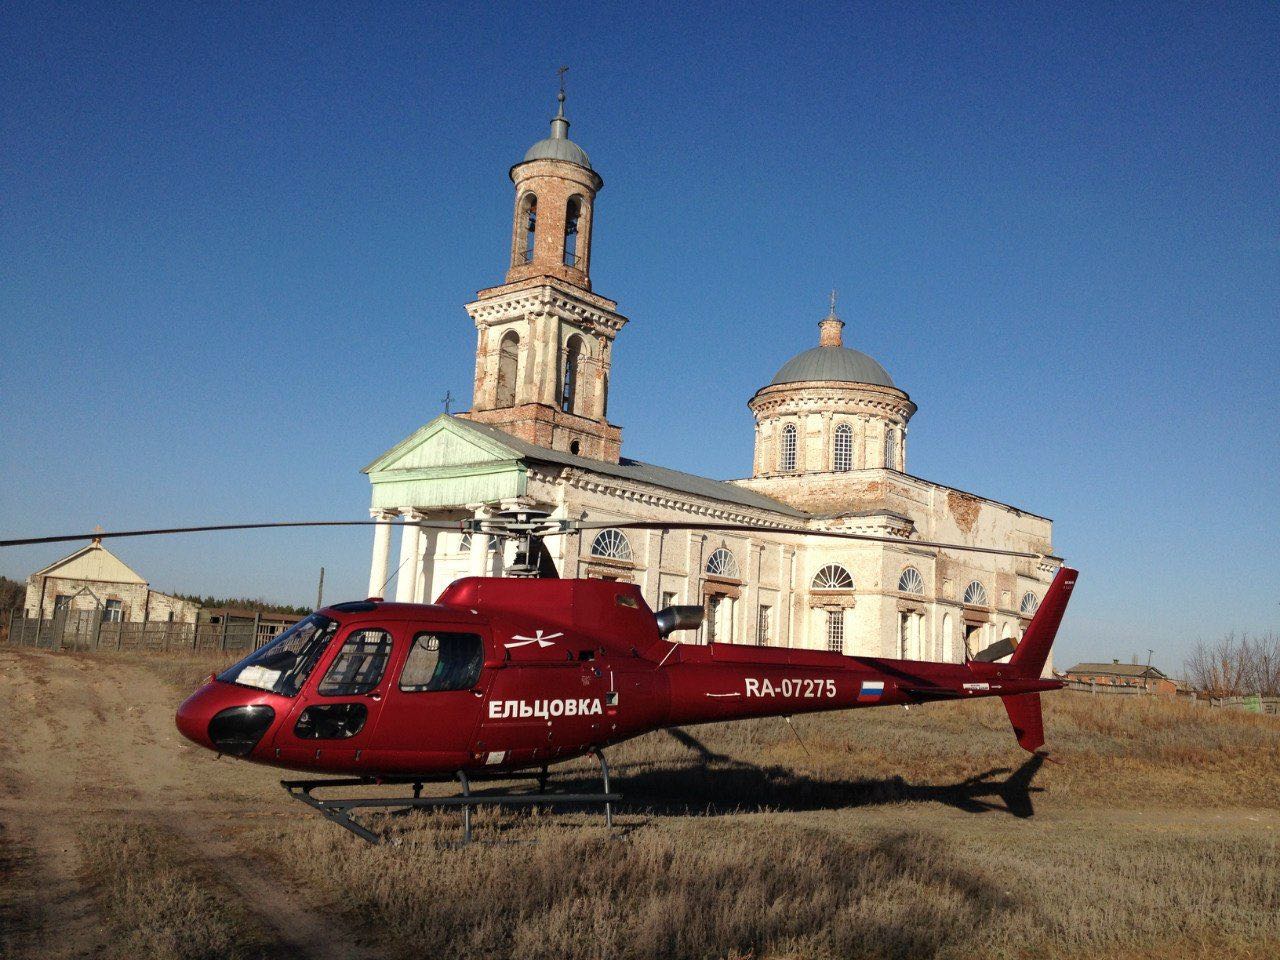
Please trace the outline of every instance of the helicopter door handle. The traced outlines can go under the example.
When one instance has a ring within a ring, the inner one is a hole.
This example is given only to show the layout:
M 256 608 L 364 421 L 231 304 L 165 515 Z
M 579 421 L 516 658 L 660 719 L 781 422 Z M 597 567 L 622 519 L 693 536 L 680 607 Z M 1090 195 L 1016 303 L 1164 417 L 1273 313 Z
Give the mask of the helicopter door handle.
M 369 699 L 370 699 L 376 702 L 383 700 L 381 694 L 375 692 L 368 695 Z

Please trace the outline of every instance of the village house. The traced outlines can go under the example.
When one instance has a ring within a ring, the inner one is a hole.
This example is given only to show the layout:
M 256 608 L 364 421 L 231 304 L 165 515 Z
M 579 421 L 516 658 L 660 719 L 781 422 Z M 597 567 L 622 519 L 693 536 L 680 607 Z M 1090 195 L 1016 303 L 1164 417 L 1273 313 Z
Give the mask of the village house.
M 27 618 L 93 617 L 100 612 L 104 622 L 128 622 L 159 621 L 195 623 L 200 607 L 198 603 L 152 590 L 148 582 L 94 538 L 90 544 L 34 573 L 27 578 L 24 611 Z
M 1155 667 L 1136 663 L 1122 663 L 1117 659 L 1109 663 L 1079 663 L 1062 673 L 1061 677 L 1066 680 L 1102 686 L 1140 687 L 1149 693 L 1173 695 L 1178 692 L 1179 684 Z

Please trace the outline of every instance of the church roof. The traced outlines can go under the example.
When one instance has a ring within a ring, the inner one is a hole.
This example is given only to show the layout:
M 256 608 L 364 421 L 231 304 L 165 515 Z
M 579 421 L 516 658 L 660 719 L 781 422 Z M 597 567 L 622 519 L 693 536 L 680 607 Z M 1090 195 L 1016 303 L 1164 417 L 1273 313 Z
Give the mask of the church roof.
M 820 346 L 802 352 L 786 362 L 772 379 L 771 385 L 810 381 L 839 381 L 865 383 L 889 387 L 895 387 L 891 377 L 881 364 L 866 354 L 844 346 Z
M 562 90 L 558 96 L 559 106 L 557 115 L 551 122 L 551 135 L 535 143 L 525 154 L 523 162 L 543 159 L 558 160 L 573 163 L 588 169 L 592 169 L 587 153 L 581 146 L 568 138 L 568 128 L 570 123 L 563 113 L 564 94 Z
M 659 486 L 701 497 L 802 518 L 810 515 L 771 498 L 728 482 L 699 476 L 623 457 L 616 463 L 583 457 L 543 447 L 515 438 L 496 428 L 449 415 L 450 419 L 517 451 L 523 459 L 552 463 Z
M 799 519 L 810 515 L 771 498 L 727 481 L 711 479 L 623 457 L 618 463 L 588 458 L 539 446 L 517 438 L 494 427 L 444 413 L 364 468 L 363 473 L 373 473 L 389 467 L 402 457 L 406 450 L 434 432 L 437 424 L 444 423 L 452 430 L 470 432 L 511 453 L 513 459 L 571 467 L 594 473 L 653 485 L 703 498 L 780 514 Z

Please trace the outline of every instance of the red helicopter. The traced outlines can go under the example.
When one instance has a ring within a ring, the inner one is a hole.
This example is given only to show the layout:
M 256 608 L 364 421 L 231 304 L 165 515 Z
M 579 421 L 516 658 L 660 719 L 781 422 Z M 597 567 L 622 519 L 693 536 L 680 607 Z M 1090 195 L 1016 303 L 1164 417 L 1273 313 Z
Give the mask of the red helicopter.
M 653 612 L 636 585 L 609 580 L 557 580 L 542 538 L 595 527 L 669 528 L 667 524 L 570 521 L 524 516 L 461 523 L 462 530 L 518 538 L 516 578 L 460 578 L 432 604 L 389 603 L 376 598 L 324 607 L 210 680 L 177 708 L 176 724 L 183 735 L 211 751 L 289 770 L 341 775 L 340 779 L 283 781 L 291 794 L 367 841 L 381 839 L 350 816 L 356 809 L 462 806 L 466 839 L 470 839 L 470 809 L 479 804 L 602 804 L 610 824 L 615 801 L 603 748 L 651 731 L 709 722 L 995 696 L 1002 698 L 1019 745 L 1033 754 L 1045 743 L 1039 693 L 1061 688 L 1061 682 L 1041 676 L 1078 575 L 1062 566 L 1019 644 L 998 645 L 961 664 L 850 656 L 815 650 L 674 642 L 671 633 L 700 627 L 703 608 L 678 606 Z M 590 754 L 600 763 L 604 790 L 598 794 L 546 794 L 548 766 Z M 473 794 L 472 776 L 538 770 L 540 793 Z M 321 799 L 311 793 L 321 787 L 352 787 L 387 783 L 413 783 L 413 797 Z M 1029 556 L 1033 554 L 833 532 L 827 536 Z M 266 526 L 368 525 L 369 521 L 338 523 L 232 525 L 93 535 L 118 536 Z M 424 781 L 460 779 L 462 797 L 421 797 Z M 699 529 L 760 530 L 732 524 L 690 524 Z M 420 525 L 458 530 L 461 525 L 419 521 Z M 76 538 L 0 541 L 4 545 Z

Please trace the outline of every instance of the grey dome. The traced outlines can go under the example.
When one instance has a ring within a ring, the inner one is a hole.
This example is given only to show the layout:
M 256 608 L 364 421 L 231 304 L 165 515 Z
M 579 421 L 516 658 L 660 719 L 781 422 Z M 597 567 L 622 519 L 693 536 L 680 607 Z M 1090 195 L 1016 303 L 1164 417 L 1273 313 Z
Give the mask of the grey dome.
M 862 352 L 841 346 L 819 346 L 800 353 L 784 364 L 771 381 L 771 385 L 811 381 L 838 381 L 864 383 L 894 388 L 894 383 L 885 369 L 875 360 Z
M 564 115 L 564 106 L 565 96 L 563 88 L 558 95 L 558 112 L 551 122 L 550 136 L 535 143 L 526 153 L 522 162 L 528 162 L 536 160 L 554 160 L 570 162 L 590 170 L 591 166 L 587 153 L 568 137 L 569 121 Z
M 591 169 L 591 165 L 587 153 L 578 144 L 566 138 L 549 137 L 539 141 L 529 148 L 524 157 L 523 162 L 544 159 L 566 161 Z

